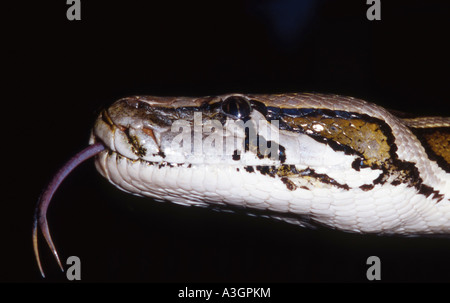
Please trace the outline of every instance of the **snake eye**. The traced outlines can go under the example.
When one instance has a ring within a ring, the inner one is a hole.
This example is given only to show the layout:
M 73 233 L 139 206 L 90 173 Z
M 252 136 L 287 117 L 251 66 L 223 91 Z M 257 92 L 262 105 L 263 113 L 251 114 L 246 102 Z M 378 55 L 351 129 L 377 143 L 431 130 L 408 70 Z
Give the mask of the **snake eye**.
M 242 119 L 245 118 L 250 115 L 251 110 L 251 106 L 249 102 L 244 98 L 239 96 L 232 96 L 224 99 L 221 106 L 223 113 L 224 113 L 228 116 L 238 119 Z

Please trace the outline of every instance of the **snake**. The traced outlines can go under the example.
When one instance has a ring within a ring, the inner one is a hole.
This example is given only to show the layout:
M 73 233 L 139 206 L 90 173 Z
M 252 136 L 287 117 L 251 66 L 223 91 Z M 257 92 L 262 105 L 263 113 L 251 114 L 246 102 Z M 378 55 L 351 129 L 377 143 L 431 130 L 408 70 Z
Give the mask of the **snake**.
M 33 246 L 40 273 L 44 276 L 38 249 L 38 230 L 40 229 L 59 265 L 63 269 L 49 231 L 46 213 L 51 199 L 58 186 L 73 169 L 91 157 L 95 157 L 95 166 L 99 173 L 120 190 L 156 201 L 168 201 L 185 206 L 195 206 L 227 211 L 242 210 L 250 214 L 279 220 L 309 228 L 324 226 L 346 232 L 367 234 L 416 236 L 435 234 L 448 234 L 450 230 L 450 117 L 417 117 L 403 114 L 357 98 L 331 94 L 305 93 L 265 94 L 246 94 L 232 93 L 214 96 L 186 97 L 133 96 L 122 98 L 100 111 L 92 129 L 88 147 L 77 154 L 63 166 L 43 192 L 36 207 L 33 228 Z

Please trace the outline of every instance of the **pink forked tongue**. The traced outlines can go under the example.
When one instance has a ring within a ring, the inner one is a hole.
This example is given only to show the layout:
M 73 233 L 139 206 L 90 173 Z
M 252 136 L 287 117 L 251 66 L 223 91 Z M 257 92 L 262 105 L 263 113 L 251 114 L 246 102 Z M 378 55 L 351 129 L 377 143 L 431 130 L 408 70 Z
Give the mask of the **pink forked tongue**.
M 52 198 L 52 197 L 62 182 L 72 170 L 85 161 L 99 153 L 105 149 L 105 146 L 101 143 L 95 143 L 86 148 L 78 153 L 73 157 L 57 172 L 40 197 L 35 210 L 33 225 L 33 233 L 32 235 L 33 247 L 37 263 L 42 276 L 45 277 L 43 269 L 40 261 L 38 247 L 38 228 L 40 228 L 44 237 L 58 264 L 62 271 L 64 271 L 63 267 L 61 263 L 56 249 L 51 238 L 46 216 L 48 207 Z

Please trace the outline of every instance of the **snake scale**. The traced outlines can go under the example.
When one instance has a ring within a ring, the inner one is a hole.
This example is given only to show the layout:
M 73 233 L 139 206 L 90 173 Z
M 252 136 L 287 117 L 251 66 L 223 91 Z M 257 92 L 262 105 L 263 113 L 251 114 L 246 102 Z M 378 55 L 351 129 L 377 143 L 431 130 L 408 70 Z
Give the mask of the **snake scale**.
M 231 94 L 203 97 L 169 97 L 137 96 L 120 99 L 100 113 L 93 128 L 89 147 L 78 154 L 57 174 L 41 197 L 36 209 L 33 233 L 33 244 L 39 267 L 43 275 L 37 247 L 37 231 L 40 227 L 55 257 L 62 268 L 48 229 L 46 212 L 54 191 L 71 170 L 86 159 L 95 156 L 95 165 L 100 174 L 121 190 L 137 195 L 188 206 L 208 207 L 220 210 L 242 208 L 251 213 L 309 227 L 322 225 L 349 232 L 404 235 L 445 234 L 450 232 L 450 118 L 442 117 L 400 118 L 380 106 L 355 98 L 336 95 L 300 93 L 283 94 Z

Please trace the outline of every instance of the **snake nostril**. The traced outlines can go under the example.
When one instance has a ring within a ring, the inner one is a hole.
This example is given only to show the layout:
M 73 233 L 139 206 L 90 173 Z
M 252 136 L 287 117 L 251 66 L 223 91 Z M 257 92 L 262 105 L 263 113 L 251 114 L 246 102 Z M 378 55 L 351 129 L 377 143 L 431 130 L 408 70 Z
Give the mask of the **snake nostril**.
M 223 100 L 223 101 L 221 106 L 222 110 L 226 115 L 237 119 L 241 119 L 245 118 L 250 115 L 251 110 L 251 106 L 249 102 L 243 97 L 239 96 L 231 96 Z

